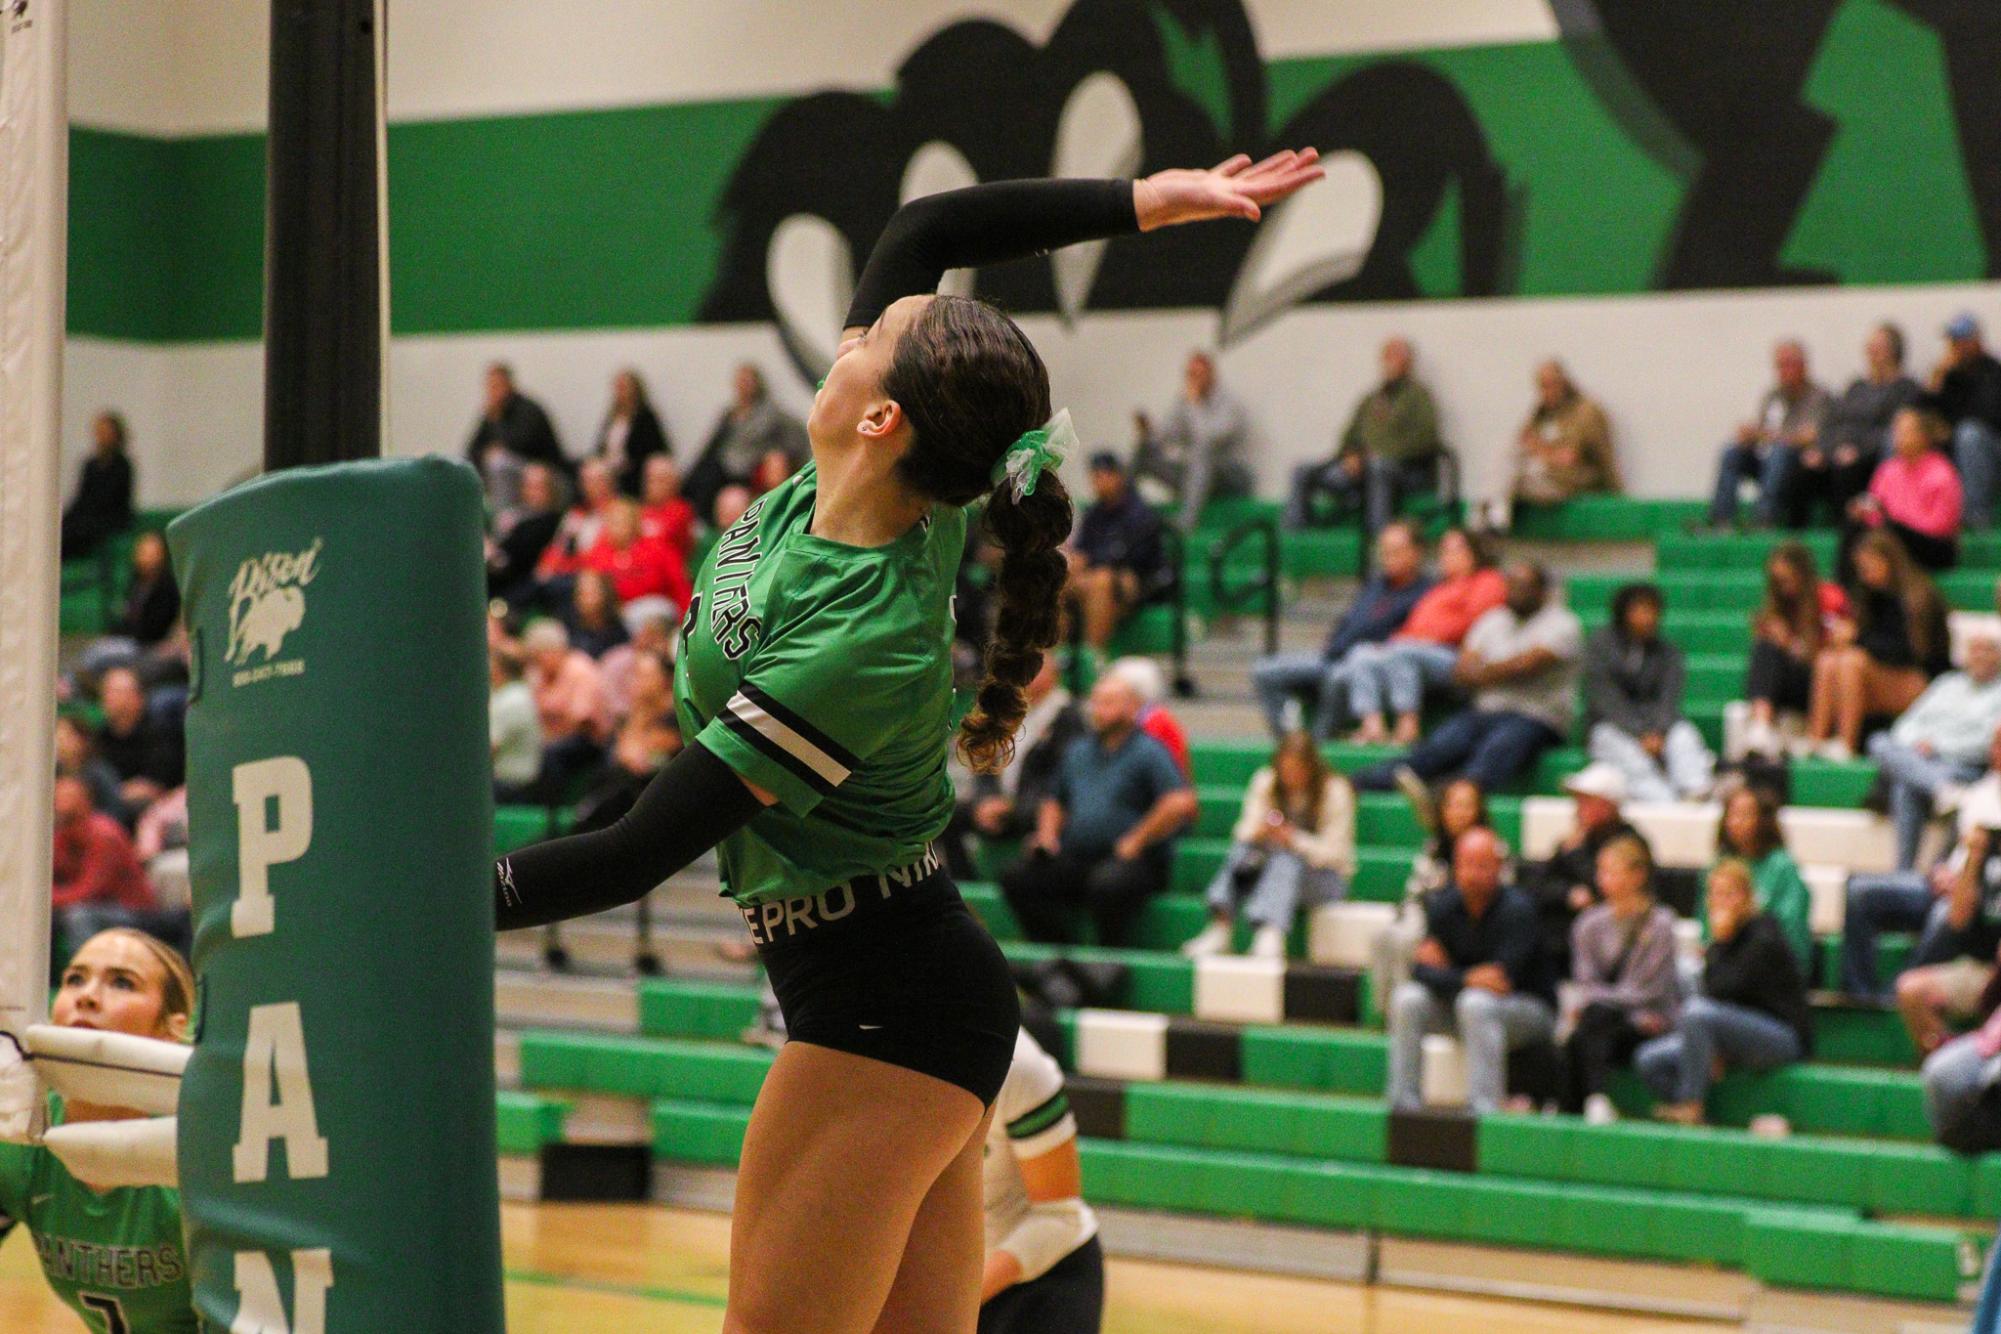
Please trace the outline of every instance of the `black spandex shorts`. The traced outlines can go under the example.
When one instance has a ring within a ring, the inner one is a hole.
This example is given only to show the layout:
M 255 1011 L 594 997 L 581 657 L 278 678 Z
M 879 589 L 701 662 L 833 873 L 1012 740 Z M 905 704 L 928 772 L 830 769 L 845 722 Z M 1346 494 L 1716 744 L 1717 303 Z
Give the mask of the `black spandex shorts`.
M 866 877 L 812 896 L 742 907 L 785 1019 L 788 1038 L 886 1062 L 949 1082 L 992 1105 L 1011 1066 L 1019 1023 L 1018 997 L 1005 958 L 982 924 L 976 919 L 933 853 L 917 866 L 879 877 Z
M 1094 1237 L 1038 1278 L 1006 1289 L 981 1306 L 977 1329 L 979 1334 L 1098 1334 L 1101 1329 L 1105 1281 L 1103 1255 L 1098 1238 Z

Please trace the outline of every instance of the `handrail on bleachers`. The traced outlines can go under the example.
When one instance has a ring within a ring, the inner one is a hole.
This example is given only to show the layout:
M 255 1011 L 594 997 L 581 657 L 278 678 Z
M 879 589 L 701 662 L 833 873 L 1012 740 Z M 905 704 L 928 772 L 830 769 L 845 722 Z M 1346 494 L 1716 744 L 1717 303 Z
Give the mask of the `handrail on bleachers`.
M 1281 597 L 1280 576 L 1281 541 L 1277 522 L 1267 515 L 1241 523 L 1211 545 L 1208 555 L 1208 579 L 1214 607 L 1219 615 L 1232 615 L 1263 592 L 1264 651 L 1268 655 L 1278 652 Z M 1241 545 L 1254 538 L 1262 543 L 1262 561 L 1256 574 L 1247 582 L 1233 587 L 1229 580 L 1229 559 Z M 1177 646 L 1185 657 L 1185 646 Z

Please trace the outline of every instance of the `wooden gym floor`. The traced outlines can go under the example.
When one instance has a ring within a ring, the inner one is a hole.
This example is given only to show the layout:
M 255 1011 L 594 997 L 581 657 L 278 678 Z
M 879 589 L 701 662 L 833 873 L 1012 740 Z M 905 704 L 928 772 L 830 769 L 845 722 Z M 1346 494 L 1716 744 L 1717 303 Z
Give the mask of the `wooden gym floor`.
M 644 1331 L 648 1334 L 708 1334 L 722 1325 L 729 1222 L 724 1216 L 643 1206 L 506 1205 L 502 1209 L 510 1334 Z M 1114 1260 L 1110 1269 L 1107 1334 L 1292 1334 L 1429 1334 L 1460 1330 L 1492 1334 L 1679 1334 L 1724 1326 L 1656 1319 L 1622 1318 L 1601 1312 L 1351 1286 L 1222 1270 Z M 25 1234 L 0 1247 L 0 1329 L 10 1334 L 78 1334 L 78 1322 L 46 1291 Z

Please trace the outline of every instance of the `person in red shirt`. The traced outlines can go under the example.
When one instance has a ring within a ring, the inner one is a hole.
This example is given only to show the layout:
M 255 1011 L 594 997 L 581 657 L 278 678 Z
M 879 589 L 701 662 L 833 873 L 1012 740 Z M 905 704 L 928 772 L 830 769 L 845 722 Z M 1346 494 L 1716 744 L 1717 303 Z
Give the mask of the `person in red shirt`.
M 578 471 L 579 494 L 575 503 L 564 515 L 538 562 L 535 571 L 538 582 L 546 584 L 557 577 L 573 573 L 582 566 L 583 557 L 599 539 L 604 523 L 617 496 L 615 475 L 601 459 L 590 459 L 581 464 Z
M 642 532 L 645 537 L 662 541 L 679 555 L 685 568 L 692 564 L 696 533 L 696 515 L 693 507 L 681 494 L 681 476 L 678 466 L 671 457 L 663 454 L 650 457 L 643 468 L 642 501 Z
M 597 542 L 582 556 L 582 568 L 608 575 L 621 604 L 629 609 L 648 597 L 664 599 L 673 605 L 676 617 L 685 609 L 692 592 L 687 566 L 681 556 L 662 539 L 645 537 L 640 508 L 630 501 L 618 500 L 610 507 Z
M 127 832 L 117 820 L 96 810 L 88 783 L 77 775 L 60 775 L 54 782 L 55 825 L 52 905 L 65 938 L 76 942 L 113 926 L 142 924 L 156 912 L 158 902 Z
M 1418 737 L 1424 688 L 1450 682 L 1461 642 L 1477 619 L 1503 602 L 1507 588 L 1488 545 L 1475 535 L 1457 527 L 1444 533 L 1438 545 L 1438 581 L 1415 605 L 1402 625 L 1385 643 L 1356 645 L 1334 669 L 1347 683 L 1350 713 L 1360 724 L 1354 740 L 1362 744 L 1413 745 Z M 1393 731 L 1385 725 L 1385 708 L 1396 716 Z

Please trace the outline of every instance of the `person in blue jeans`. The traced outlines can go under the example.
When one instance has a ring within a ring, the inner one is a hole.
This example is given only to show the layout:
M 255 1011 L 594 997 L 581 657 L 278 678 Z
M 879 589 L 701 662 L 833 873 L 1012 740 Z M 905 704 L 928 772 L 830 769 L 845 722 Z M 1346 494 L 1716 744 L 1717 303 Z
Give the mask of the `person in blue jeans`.
M 1465 1048 L 1469 1106 L 1477 1115 L 1496 1111 L 1505 1093 L 1508 1052 L 1548 1040 L 1553 1032 L 1555 979 L 1543 950 L 1535 906 L 1521 890 L 1503 883 L 1507 849 L 1492 830 L 1477 826 L 1462 834 L 1453 851 L 1452 881 L 1424 904 L 1426 934 L 1412 955 L 1411 978 L 1394 991 L 1388 1007 L 1389 1052 L 1387 1097 L 1393 1111 L 1415 1110 L 1420 1104 L 1422 1045 L 1427 1034 L 1450 1032 L 1459 1037 Z
M 1664 1119 L 1686 1124 L 1700 1124 L 1716 1064 L 1763 1071 L 1803 1059 L 1811 1043 L 1811 1024 L 1806 985 L 1785 934 L 1773 918 L 1756 910 L 1751 869 L 1743 860 L 1724 859 L 1709 872 L 1707 906 L 1710 939 L 1698 994 L 1684 1004 L 1674 1030 L 1641 1046 L 1635 1056 L 1637 1071 L 1659 1101 L 1655 1112 Z
M 1286 704 L 1298 698 L 1310 703 L 1302 724 L 1318 741 L 1330 739 L 1346 711 L 1348 689 L 1347 658 L 1355 647 L 1382 642 L 1402 625 L 1414 606 L 1434 584 L 1423 568 L 1425 550 L 1416 526 L 1400 519 L 1384 526 L 1375 539 L 1375 570 L 1334 626 L 1321 650 L 1285 652 L 1260 658 L 1252 668 L 1251 683 L 1275 738 L 1287 735 Z
M 1964 496 L 1963 519 L 1967 529 L 1985 528 L 1991 523 L 1997 485 L 2001 485 L 2001 363 L 1985 349 L 1978 320 L 1969 312 L 1961 312 L 1943 328 L 1947 350 L 1933 373 L 1932 386 L 1938 408 L 1952 428 L 1952 455 L 1962 477 Z
M 1799 468 L 1799 450 L 1815 447 L 1832 403 L 1827 391 L 1809 378 L 1804 346 L 1789 338 L 1774 348 L 1775 385 L 1760 400 L 1755 417 L 1740 426 L 1735 441 L 1722 448 L 1709 519 L 1717 527 L 1732 523 L 1737 517 L 1739 487 L 1748 480 L 1757 483 L 1759 496 L 1755 517 L 1760 524 L 1776 524 L 1789 507 Z
M 1951 924 L 1950 890 L 1958 877 L 1970 840 L 1980 829 L 1977 819 L 2001 806 L 2001 774 L 1992 772 L 1968 788 L 1959 799 L 1957 836 L 1953 852 L 1925 872 L 1856 873 L 1848 878 L 1842 937 L 1842 989 L 1849 996 L 1888 1004 L 1895 996 L 1880 977 L 1877 968 L 1877 938 L 1885 932 L 1912 931 L 1920 933 L 1908 966 L 1918 967 L 1947 962 L 1962 952 L 1963 934 Z M 1996 739 L 1996 754 L 2001 756 L 2001 739 Z
M 1915 866 L 1923 833 L 1935 812 L 1945 813 L 1955 808 L 1964 788 L 2001 758 L 2001 641 L 1991 631 L 1981 630 L 1967 637 L 1964 668 L 1938 676 L 1889 730 L 1877 733 L 1869 742 L 1868 752 L 1877 762 L 1888 793 L 1889 811 L 1895 831 L 1897 868 L 1906 872 Z
M 1414 787 L 1462 774 L 1490 792 L 1501 788 L 1529 769 L 1544 750 L 1560 743 L 1572 722 L 1583 636 L 1578 618 L 1552 597 L 1550 574 L 1538 563 L 1522 561 L 1508 566 L 1506 602 L 1483 615 L 1466 634 L 1453 679 L 1473 692 L 1473 707 L 1449 719 L 1400 757 L 1361 769 L 1352 779 L 1359 790 L 1387 791 L 1393 786 Z

